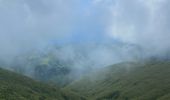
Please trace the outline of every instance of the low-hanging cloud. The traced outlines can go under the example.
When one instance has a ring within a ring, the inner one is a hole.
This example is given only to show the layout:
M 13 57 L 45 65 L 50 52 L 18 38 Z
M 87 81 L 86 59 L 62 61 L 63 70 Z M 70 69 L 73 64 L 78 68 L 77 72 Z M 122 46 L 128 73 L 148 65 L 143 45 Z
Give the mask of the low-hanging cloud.
M 68 41 L 69 37 L 74 37 L 73 39 L 85 41 L 90 40 L 90 42 L 96 41 L 99 42 L 99 47 L 101 47 L 100 43 L 107 41 L 110 44 L 115 43 L 114 40 L 129 44 L 135 44 L 140 46 L 147 51 L 147 55 L 155 55 L 164 53 L 169 51 L 170 45 L 169 46 L 170 31 L 169 27 L 170 23 L 169 14 L 170 6 L 169 8 L 170 1 L 166 0 L 112 0 L 89 0 L 85 1 L 73 0 L 12 0 L 0 0 L 0 50 L 1 48 L 0 57 L 2 59 L 13 59 L 17 55 L 19 55 L 28 50 L 36 49 L 40 49 L 51 41 L 55 40 L 56 41 L 62 37 L 66 37 L 64 41 Z M 98 62 L 101 60 L 101 66 L 107 63 L 111 64 L 111 62 L 119 62 L 123 60 L 129 59 L 134 54 L 125 53 L 124 51 L 118 50 L 119 52 L 105 48 L 97 48 L 97 47 L 90 51 L 88 53 L 90 61 L 95 62 L 99 66 Z M 105 56 L 106 60 L 102 62 L 102 57 Z M 74 58 L 74 52 L 69 59 Z M 62 51 L 67 54 L 66 49 Z M 64 56 L 65 60 L 69 56 Z M 115 55 L 118 53 L 120 53 L 120 55 Z M 121 54 L 121 52 L 125 54 Z
M 63 67 L 71 69 L 70 76 L 78 77 L 89 71 L 111 65 L 117 63 L 129 61 L 143 60 L 147 57 L 165 55 L 170 49 L 170 28 L 169 30 L 170 22 L 170 17 L 169 13 L 170 9 L 170 1 L 166 0 L 0 0 L 0 60 L 1 66 L 5 62 L 4 67 L 20 72 L 32 77 L 36 77 L 37 69 L 42 67 L 45 75 L 49 74 L 56 68 L 57 70 L 55 74 L 58 75 L 58 71 Z

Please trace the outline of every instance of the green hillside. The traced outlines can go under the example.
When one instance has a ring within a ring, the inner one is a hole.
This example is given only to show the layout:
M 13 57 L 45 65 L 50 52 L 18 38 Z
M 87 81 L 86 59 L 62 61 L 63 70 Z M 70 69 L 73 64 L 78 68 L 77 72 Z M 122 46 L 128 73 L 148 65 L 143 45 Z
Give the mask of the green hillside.
M 23 76 L 20 75 L 6 70 L 0 69 L 0 100 L 83 100 L 83 98 L 71 92 L 67 91 L 63 91 L 56 87 L 57 86 L 52 86 L 42 83 L 35 81 L 27 77 Z
M 94 71 L 78 80 L 75 81 L 68 85 L 63 88 L 52 85 L 45 84 L 41 82 L 33 80 L 25 76 L 20 75 L 13 72 L 2 69 L 0 69 L 0 100 L 170 100 L 170 79 L 169 81 L 170 73 L 170 61 L 149 61 L 144 63 L 131 62 L 116 64 L 111 66 L 105 67 L 99 70 Z
M 77 81 L 66 87 L 65 86 L 65 90 L 70 90 L 78 93 L 81 95 L 85 96 L 90 100 L 170 100 L 170 62 L 166 61 L 160 62 L 162 61 L 152 61 L 154 62 L 140 63 L 123 63 L 110 66 L 102 69 L 102 70 L 91 73 L 93 74 L 88 75 Z

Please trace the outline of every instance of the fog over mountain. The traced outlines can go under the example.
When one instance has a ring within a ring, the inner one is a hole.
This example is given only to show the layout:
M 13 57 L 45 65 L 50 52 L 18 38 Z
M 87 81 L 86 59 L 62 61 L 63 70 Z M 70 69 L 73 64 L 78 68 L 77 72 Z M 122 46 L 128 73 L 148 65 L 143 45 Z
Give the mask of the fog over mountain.
M 66 61 L 74 59 L 74 66 L 87 66 L 91 64 L 98 66 L 103 66 L 119 62 L 135 59 L 138 57 L 140 58 L 154 56 L 160 56 L 169 54 L 170 47 L 169 42 L 170 44 L 170 28 L 169 30 L 170 22 L 169 8 L 170 1 L 166 0 L 106 0 L 89 0 L 85 1 L 75 0 L 0 0 L 0 56 L 1 60 L 6 62 L 9 64 L 15 62 L 16 57 L 25 55 L 26 54 L 30 55 L 34 55 L 33 51 L 38 52 L 48 52 L 48 48 L 52 48 L 56 46 L 62 46 L 61 48 L 56 50 L 57 54 L 62 60 Z M 82 60 L 78 61 L 80 57 L 75 55 L 81 51 L 80 55 L 83 56 L 83 52 L 84 50 L 88 60 Z M 78 47 L 75 45 L 82 45 L 82 47 Z M 95 45 L 94 47 L 90 47 L 90 45 Z M 33 52 L 30 54 L 28 53 Z
M 170 0 L 0 0 L 0 100 L 83 100 L 170 100 L 170 32 Z

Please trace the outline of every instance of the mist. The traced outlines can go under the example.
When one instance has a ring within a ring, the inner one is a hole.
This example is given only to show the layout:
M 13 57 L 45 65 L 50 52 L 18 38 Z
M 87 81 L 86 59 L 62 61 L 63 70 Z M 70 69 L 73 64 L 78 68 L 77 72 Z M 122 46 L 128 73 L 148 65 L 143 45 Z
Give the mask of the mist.
M 43 55 L 48 55 L 51 51 L 53 56 L 65 63 L 72 62 L 71 66 L 76 68 L 81 72 L 79 69 L 83 70 L 90 67 L 94 68 L 99 68 L 113 64 L 128 61 L 140 60 L 146 57 L 155 56 L 160 56 L 165 55 L 169 53 L 170 47 L 169 43 L 170 33 L 169 25 L 170 27 L 169 6 L 170 2 L 167 0 L 107 0 L 89 0 L 85 1 L 73 0 L 7 0 L 0 0 L 0 59 L 6 63 L 10 65 L 18 64 L 23 65 L 28 64 L 28 67 L 22 67 L 29 72 L 27 73 L 33 73 L 29 70 L 35 70 L 28 63 L 29 61 L 28 59 L 30 55 L 38 56 L 37 59 Z M 21 60 L 15 59 L 19 57 Z

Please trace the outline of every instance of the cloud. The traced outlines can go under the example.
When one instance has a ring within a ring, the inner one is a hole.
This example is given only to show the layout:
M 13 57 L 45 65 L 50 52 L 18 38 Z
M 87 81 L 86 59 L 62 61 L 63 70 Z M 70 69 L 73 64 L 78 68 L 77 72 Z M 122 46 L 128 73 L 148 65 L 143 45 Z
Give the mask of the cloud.
M 24 51 L 24 50 L 31 49 L 35 47 L 40 47 L 46 43 L 51 39 L 57 39 L 64 35 L 68 35 L 70 33 L 71 29 L 71 25 L 74 14 L 71 6 L 72 6 L 69 2 L 58 0 L 28 0 L 1 0 L 0 9 L 0 50 L 1 48 L 0 56 L 2 57 L 7 56 L 5 57 L 9 58 L 8 56 L 13 57 L 10 55 L 15 55 Z
M 144 56 L 142 55 L 155 55 L 164 53 L 170 50 L 169 40 L 170 36 L 170 14 L 169 16 L 170 8 L 170 1 L 166 0 L 98 0 L 30 0 L 0 0 L 0 51 L 0 60 L 2 59 L 8 61 L 13 60 L 12 65 L 19 63 L 23 63 L 25 69 L 25 64 L 27 64 L 27 56 L 32 55 L 36 56 L 34 53 L 34 49 L 41 51 L 35 51 L 42 54 L 45 52 L 50 53 L 57 48 L 53 44 L 52 51 L 48 51 L 49 42 L 57 41 L 57 43 L 63 43 L 63 47 L 59 48 L 55 53 L 54 56 L 63 61 L 67 63 L 72 62 L 74 67 L 82 68 L 91 67 L 97 68 L 125 61 L 130 61 Z M 64 42 L 69 42 L 73 39 L 75 42 L 65 45 Z M 78 41 L 82 43 L 80 47 L 76 47 Z M 22 59 L 15 62 L 18 55 Z M 28 70 L 32 70 L 28 64 Z M 22 57 L 25 57 L 25 63 L 23 60 Z M 143 52 L 143 48 L 145 52 Z
M 0 0 L 0 50 L 1 48 L 0 57 L 5 57 L 7 59 L 23 52 L 36 48 L 42 48 L 42 46 L 47 45 L 49 41 L 61 39 L 61 37 L 66 37 L 65 41 L 69 41 L 70 37 L 76 40 L 87 41 L 88 39 L 91 41 L 101 41 L 106 40 L 111 37 L 113 41 L 114 40 L 119 40 L 123 42 L 135 44 L 139 45 L 148 50 L 155 52 L 155 53 L 160 52 L 168 51 L 170 47 L 169 44 L 170 32 L 169 28 L 170 22 L 169 12 L 170 8 L 168 5 L 170 2 L 167 0 L 117 0 L 89 0 L 85 1 L 73 0 L 10 0 Z
M 108 26 L 106 30 L 109 36 L 110 35 L 113 39 L 118 39 L 124 42 L 136 44 L 141 46 L 145 48 L 146 49 L 152 51 L 149 53 L 155 53 L 155 54 L 169 51 L 170 49 L 169 40 L 170 36 L 170 32 L 169 28 L 170 22 L 169 11 L 170 7 L 168 5 L 170 2 L 167 0 L 128 0 L 130 1 L 122 0 L 115 0 L 115 4 L 111 5 L 112 9 L 110 10 L 111 16 L 109 20 L 108 18 Z

